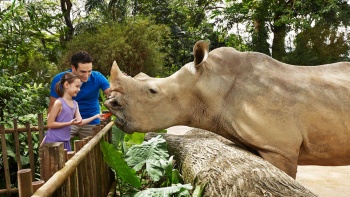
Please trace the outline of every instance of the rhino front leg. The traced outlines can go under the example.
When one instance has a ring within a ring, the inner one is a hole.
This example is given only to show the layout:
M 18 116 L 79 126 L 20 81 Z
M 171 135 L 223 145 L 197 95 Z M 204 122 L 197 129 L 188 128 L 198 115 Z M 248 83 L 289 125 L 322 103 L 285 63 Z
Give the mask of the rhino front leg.
M 268 161 L 269 162 L 276 167 L 283 171 L 294 179 L 296 178 L 297 168 L 297 156 L 291 157 L 286 157 L 278 153 L 267 151 L 258 151 L 261 157 Z

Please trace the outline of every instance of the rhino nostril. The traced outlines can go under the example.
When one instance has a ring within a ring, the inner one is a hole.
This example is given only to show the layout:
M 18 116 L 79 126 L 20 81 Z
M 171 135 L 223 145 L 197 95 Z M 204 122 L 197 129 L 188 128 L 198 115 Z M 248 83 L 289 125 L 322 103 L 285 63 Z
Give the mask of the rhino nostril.
M 111 103 L 110 101 L 110 105 L 113 107 L 120 107 L 121 106 L 119 102 L 115 100 L 114 99 Z

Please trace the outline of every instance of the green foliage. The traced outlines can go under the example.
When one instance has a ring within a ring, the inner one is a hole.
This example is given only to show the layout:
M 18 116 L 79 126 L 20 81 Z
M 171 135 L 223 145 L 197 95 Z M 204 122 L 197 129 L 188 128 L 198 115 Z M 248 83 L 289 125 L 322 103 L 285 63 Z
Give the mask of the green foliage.
M 261 52 L 270 55 L 270 50 L 273 58 L 289 63 L 297 63 L 302 65 L 323 64 L 331 62 L 344 61 L 345 57 L 349 58 L 349 36 L 343 28 L 349 26 L 350 6 L 346 0 L 329 0 L 325 1 L 321 0 L 311 1 L 257 1 L 253 0 L 239 1 L 229 0 L 225 8 L 220 10 L 215 10 L 212 17 L 217 18 L 218 25 L 220 29 L 228 31 L 235 27 L 238 23 L 245 26 L 245 30 L 238 31 L 238 34 L 248 34 L 245 39 L 251 50 Z M 317 50 L 316 48 L 322 48 L 326 51 L 335 47 L 337 48 L 335 53 L 327 54 Z M 287 42 L 288 33 L 297 34 L 297 37 L 291 37 L 289 42 Z M 314 47 L 305 47 L 304 43 L 308 43 Z M 267 43 L 272 35 L 271 43 Z
M 0 106 L 2 110 L 0 112 L 0 124 L 2 124 L 7 128 L 13 127 L 12 123 L 12 119 L 15 118 L 22 124 L 29 121 L 32 122 L 36 120 L 33 116 L 33 112 L 38 113 L 43 112 L 46 108 L 48 102 L 48 98 L 47 96 L 49 88 L 42 84 L 32 83 L 27 83 L 25 82 L 29 74 L 26 72 L 10 76 L 9 73 L 0 71 Z
M 180 184 L 176 184 L 174 185 L 169 187 L 161 188 L 150 188 L 140 192 L 139 192 L 133 196 L 138 197 L 151 197 L 149 196 L 156 197 L 169 197 L 175 195 L 173 194 L 178 194 L 174 196 L 190 197 L 191 196 L 188 190 L 191 190 L 192 188 L 193 187 L 189 184 L 184 185 Z
M 128 183 L 137 188 L 140 188 L 141 184 L 140 183 L 140 179 L 137 177 L 134 169 L 130 168 L 122 157 L 123 155 L 121 152 L 116 150 L 113 145 L 108 143 L 104 141 L 101 141 L 101 149 L 103 153 L 104 157 L 104 159 L 109 166 L 114 170 L 118 177 L 122 179 L 124 182 Z
M 20 1 L 13 1 L 13 4 L 6 9 L 0 11 L 0 69 L 6 69 L 10 75 L 25 72 L 29 72 L 29 76 L 30 76 L 38 82 L 48 82 L 50 79 L 49 72 L 54 69 L 52 63 L 57 62 L 58 57 L 57 55 L 60 51 L 59 35 L 56 33 L 62 24 L 60 17 L 56 10 L 59 5 L 54 2 L 45 1 L 41 2 L 33 2 L 25 4 Z
M 151 139 L 148 141 L 144 141 L 144 134 L 137 133 L 124 135 L 119 134 L 124 132 L 114 126 L 113 129 L 113 145 L 105 142 L 101 140 L 101 147 L 104 157 L 104 159 L 116 174 L 117 180 L 121 180 L 123 182 L 118 182 L 119 191 L 121 195 L 132 196 L 145 196 L 149 195 L 156 196 L 162 196 L 166 194 L 165 196 L 190 196 L 189 190 L 193 188 L 190 184 L 184 185 L 181 184 L 183 181 L 178 170 L 174 168 L 174 163 L 173 156 L 169 157 L 167 150 L 166 141 L 160 135 Z M 128 184 L 132 185 L 134 187 L 130 187 Z M 124 155 L 122 150 L 126 153 Z
M 163 176 L 164 172 L 164 167 L 168 167 L 165 162 L 169 156 L 167 150 L 166 142 L 161 136 L 157 136 L 146 142 L 144 142 L 140 145 L 135 145 L 130 148 L 126 154 L 127 158 L 126 157 L 126 162 L 137 171 L 141 170 L 146 165 L 146 172 L 149 174 L 152 181 L 159 181 L 162 176 Z
M 56 13 L 55 8 L 59 4 L 47 1 L 41 2 L 33 2 L 25 4 L 21 1 L 14 1 L 7 8 L 0 11 L 0 109 L 0 124 L 4 124 L 7 127 L 12 127 L 12 118 L 18 118 L 21 124 L 27 121 L 33 121 L 32 116 L 44 111 L 48 105 L 48 87 L 47 83 L 50 79 L 50 73 L 53 69 L 52 63 L 57 59 L 56 55 L 59 50 L 59 42 L 57 34 L 51 33 L 60 28 L 60 15 Z
M 111 22 L 97 25 L 96 27 L 96 31 L 83 33 L 76 36 L 73 41 L 68 44 L 68 48 L 64 57 L 63 65 L 69 65 L 69 59 L 72 54 L 79 50 L 84 50 L 89 52 L 94 58 L 94 68 L 105 75 L 109 75 L 111 66 L 114 60 L 116 60 L 121 69 L 131 75 L 135 75 L 142 71 L 154 76 L 159 75 L 164 62 L 163 44 L 168 35 L 168 30 L 166 26 L 162 25 L 157 25 L 146 19 L 136 19 L 134 20 L 129 20 L 124 23 Z

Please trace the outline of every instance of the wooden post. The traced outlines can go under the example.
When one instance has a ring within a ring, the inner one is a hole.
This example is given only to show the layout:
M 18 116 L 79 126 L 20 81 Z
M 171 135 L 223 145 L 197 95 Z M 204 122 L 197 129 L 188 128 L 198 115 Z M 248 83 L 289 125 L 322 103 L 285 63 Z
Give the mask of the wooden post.
M 4 174 L 5 174 L 6 186 L 7 191 L 10 191 L 11 187 L 10 175 L 9 168 L 7 153 L 6 144 L 5 133 L 5 129 L 3 125 L 0 125 L 1 140 L 3 156 Z
M 44 137 L 44 130 L 45 126 L 44 128 L 43 114 L 41 113 L 39 114 L 38 115 L 38 122 L 39 138 L 39 143 L 40 145 Z
M 70 188 L 70 196 L 76 196 L 77 190 L 76 192 L 77 180 L 76 174 L 77 176 L 76 170 L 74 170 L 72 174 L 71 174 L 69 178 Z M 67 161 L 73 157 L 75 153 L 74 151 L 69 151 L 67 154 Z
M 99 194 L 97 188 L 99 184 L 98 180 L 97 182 L 97 178 L 96 163 L 96 156 L 95 152 L 96 148 L 94 147 L 93 147 L 90 152 L 89 155 L 90 159 L 89 160 L 89 165 L 91 177 L 91 185 L 94 187 L 91 187 L 91 195 L 93 196 L 97 196 Z M 90 136 L 86 138 L 89 140 L 87 141 L 89 141 L 94 137 Z
M 33 193 L 35 193 L 43 184 L 44 186 L 45 181 L 43 180 L 38 180 L 40 181 L 36 181 L 32 182 Z
M 114 124 L 114 122 L 111 122 L 104 128 L 91 140 L 79 151 L 75 153 L 75 154 L 71 159 L 66 162 L 64 167 L 56 173 L 41 187 L 33 194 L 33 197 L 50 197 L 64 182 L 74 171 L 81 163 L 84 159 L 86 155 L 90 152 L 93 147 L 99 147 L 99 143 L 101 139 L 108 131 Z M 101 193 L 97 196 L 106 196 Z M 77 196 L 86 196 L 78 194 Z M 106 177 L 100 177 L 102 178 L 100 179 L 104 178 Z M 103 185 L 104 187 L 107 185 Z
M 62 142 L 58 142 L 54 143 L 46 143 L 42 146 L 40 154 L 41 162 L 40 160 L 41 166 L 41 179 L 45 181 L 46 182 L 59 170 L 63 168 L 66 161 L 64 150 L 64 147 Z M 64 196 L 65 191 L 65 187 L 62 187 L 62 189 L 58 189 L 53 195 L 54 196 Z
M 77 168 L 78 192 L 78 196 L 87 196 L 84 185 L 86 181 L 85 178 L 86 177 L 83 177 L 85 171 L 86 173 L 86 164 L 83 159 L 80 163 Z M 80 149 L 84 146 L 84 141 L 80 140 L 75 140 L 74 143 L 75 148 L 73 149 L 76 151 L 76 155 L 78 153 Z
M 14 127 L 14 131 L 15 147 L 16 153 L 17 169 L 19 170 L 23 169 L 22 168 L 20 157 L 20 152 L 19 137 L 17 122 L 17 119 L 13 119 Z
M 29 150 L 30 167 L 32 172 L 32 177 L 34 180 L 35 176 L 35 169 L 34 156 L 33 147 L 32 136 L 30 124 L 28 121 L 26 124 L 27 135 L 27 139 Z
M 17 171 L 18 184 L 19 192 L 19 197 L 29 197 L 33 194 L 32 181 L 32 176 L 31 169 L 24 169 Z

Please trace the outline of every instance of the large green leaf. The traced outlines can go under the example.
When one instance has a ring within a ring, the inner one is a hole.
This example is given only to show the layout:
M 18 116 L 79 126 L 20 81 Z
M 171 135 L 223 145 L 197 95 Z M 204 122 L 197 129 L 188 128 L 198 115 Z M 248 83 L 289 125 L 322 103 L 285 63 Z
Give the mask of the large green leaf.
M 135 132 L 132 134 L 126 134 L 124 138 L 124 142 L 125 141 L 127 146 L 130 147 L 134 145 L 138 145 L 143 143 L 144 141 L 145 133 Z
M 189 189 L 190 190 L 192 190 L 192 186 L 189 184 L 181 185 L 183 184 L 177 184 L 169 187 L 159 188 L 150 188 L 139 192 L 134 195 L 136 197 L 151 197 L 149 196 L 156 197 L 167 197 L 174 196 L 174 195 L 174 194 L 178 194 L 177 196 L 190 197 Z
M 133 167 L 138 172 L 146 164 L 146 170 L 150 177 L 154 181 L 159 181 L 160 177 L 164 175 L 164 169 L 160 161 L 167 161 L 169 156 L 167 151 L 167 147 L 165 139 L 159 135 L 149 140 L 144 142 L 140 145 L 135 145 L 130 148 L 126 154 L 127 157 L 125 161 L 127 162 L 129 166 Z
M 123 154 L 119 151 L 116 150 L 113 145 L 108 143 L 103 140 L 100 142 L 102 153 L 103 151 L 104 159 L 109 166 L 116 172 L 117 176 L 121 178 L 124 182 L 128 183 L 137 188 L 140 188 L 141 184 L 141 183 L 140 179 L 136 176 L 136 174 L 135 170 L 129 167 L 123 158 Z

